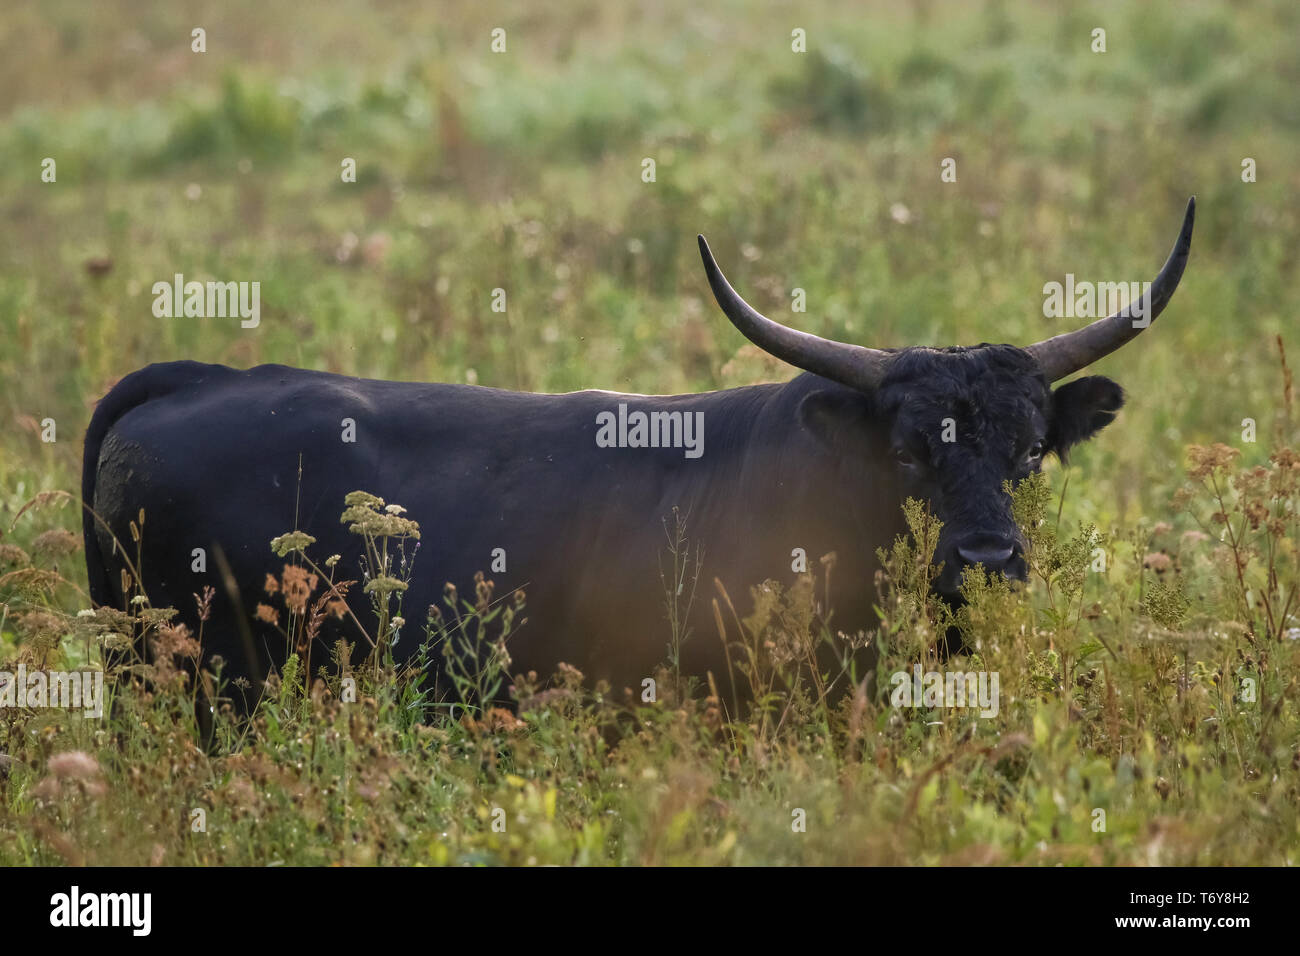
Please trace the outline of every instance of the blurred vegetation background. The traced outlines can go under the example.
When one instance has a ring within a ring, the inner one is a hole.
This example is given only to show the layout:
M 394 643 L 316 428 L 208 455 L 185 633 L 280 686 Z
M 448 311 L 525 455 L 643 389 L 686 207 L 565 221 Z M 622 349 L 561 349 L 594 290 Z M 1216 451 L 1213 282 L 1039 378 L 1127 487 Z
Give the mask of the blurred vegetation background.
M 655 393 L 710 389 L 795 374 L 754 354 L 711 302 L 693 238 L 703 231 L 738 288 L 760 309 L 811 332 L 870 345 L 1028 343 L 1077 323 L 1042 317 L 1042 284 L 1055 279 L 1151 280 L 1169 251 L 1188 195 L 1200 201 L 1191 263 L 1175 301 L 1155 330 L 1096 366 L 1131 392 L 1121 421 L 1075 458 L 1069 511 L 1100 526 L 1173 517 L 1169 499 L 1187 442 L 1240 442 L 1242 418 L 1258 420 L 1260 439 L 1244 460 L 1265 458 L 1273 436 L 1290 432 L 1275 338 L 1294 328 L 1300 140 L 1300 7 L 1288 0 L 1254 3 L 799 2 L 522 3 L 339 2 L 323 6 L 228 0 L 218 2 L 8 2 L 0 40 L 0 500 L 0 525 L 37 491 L 76 488 L 84 429 L 94 402 L 115 379 L 149 362 L 185 358 L 243 366 L 272 361 L 371 377 L 462 382 L 550 392 L 592 387 Z M 236 319 L 153 317 L 151 285 L 180 271 L 188 280 L 261 281 L 262 325 L 245 331 Z M 792 288 L 807 290 L 807 313 L 790 312 Z M 957 183 L 939 181 L 943 158 L 957 160 Z M 491 312 L 493 288 L 507 289 L 508 312 Z M 356 158 L 357 183 L 340 181 L 343 158 Z M 57 183 L 40 181 L 43 158 L 57 160 Z M 57 421 L 57 443 L 41 442 L 40 421 Z M 1243 158 L 1257 161 L 1258 183 L 1242 183 Z M 207 53 L 191 52 L 193 28 L 206 29 Z M 506 29 L 506 53 L 491 52 L 491 30 Z M 1092 30 L 1105 29 L 1107 53 L 1092 52 Z M 807 53 L 792 52 L 794 29 L 806 30 Z M 656 182 L 642 182 L 643 159 L 656 161 Z

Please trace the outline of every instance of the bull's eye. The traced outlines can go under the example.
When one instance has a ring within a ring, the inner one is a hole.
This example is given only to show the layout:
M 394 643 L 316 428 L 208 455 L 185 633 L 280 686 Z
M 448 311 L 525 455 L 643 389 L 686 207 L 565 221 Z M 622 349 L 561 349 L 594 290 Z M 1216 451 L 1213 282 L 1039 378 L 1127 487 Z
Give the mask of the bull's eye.
M 917 460 L 906 448 L 898 447 L 893 450 L 893 456 L 895 461 L 899 464 L 905 467 L 913 467 L 918 464 Z
M 1027 459 L 1031 462 L 1037 461 L 1041 459 L 1045 453 L 1046 449 L 1044 441 L 1040 440 L 1034 443 L 1027 454 Z

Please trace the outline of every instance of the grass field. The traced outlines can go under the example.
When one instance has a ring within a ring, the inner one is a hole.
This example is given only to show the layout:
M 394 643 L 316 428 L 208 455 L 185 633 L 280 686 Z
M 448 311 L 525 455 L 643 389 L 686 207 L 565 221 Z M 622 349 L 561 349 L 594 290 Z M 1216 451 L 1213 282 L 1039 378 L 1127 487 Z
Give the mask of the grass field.
M 1097 367 L 1130 393 L 1120 421 L 1048 475 L 1054 497 L 1035 487 L 1021 495 L 1025 516 L 1045 515 L 1027 594 L 980 588 L 962 625 L 980 648 L 971 661 L 1002 676 L 1003 706 L 995 718 L 896 708 L 867 694 L 834 706 L 763 658 L 775 697 L 744 714 L 668 673 L 657 705 L 636 707 L 558 667 L 547 693 L 520 683 L 521 709 L 458 722 L 427 712 L 411 674 L 368 676 L 356 706 L 290 672 L 276 681 L 250 724 L 223 718 L 214 750 L 200 748 L 189 685 L 168 670 L 149 689 L 126 687 L 103 722 L 46 710 L 0 709 L 0 863 L 1295 863 L 1300 855 L 1300 643 L 1295 409 L 1283 351 L 1300 363 L 1294 288 L 1300 240 L 1299 8 L 1293 3 L 835 3 L 475 4 L 71 3 L 12 3 L 0 29 L 0 485 L 0 662 L 94 667 L 112 623 L 75 615 L 89 606 L 73 500 L 92 403 L 119 377 L 152 361 L 185 358 L 243 366 L 275 362 L 377 378 L 475 383 L 526 390 L 698 391 L 793 376 L 746 345 L 710 300 L 693 237 L 704 232 L 729 275 L 754 306 L 820 335 L 877 346 L 1034 342 L 1078 323 L 1042 316 L 1044 282 L 1154 278 L 1192 194 L 1199 204 L 1191 261 L 1175 300 L 1156 327 Z M 881 681 L 927 657 L 940 612 L 924 595 L 913 555 L 900 555 L 881 597 Z M 260 327 L 220 318 L 155 318 L 151 285 L 174 276 L 261 282 Z M 748 636 L 809 645 L 805 590 L 756 611 L 734 594 Z M 791 313 L 793 288 L 806 290 L 807 313 Z M 191 51 L 193 28 L 206 29 L 206 53 Z

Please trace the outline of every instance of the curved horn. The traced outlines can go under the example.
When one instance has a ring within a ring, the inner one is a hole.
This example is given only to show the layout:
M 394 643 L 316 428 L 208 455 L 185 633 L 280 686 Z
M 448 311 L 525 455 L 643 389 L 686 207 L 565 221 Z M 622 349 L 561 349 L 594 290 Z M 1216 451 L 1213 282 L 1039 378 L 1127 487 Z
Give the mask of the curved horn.
M 699 235 L 698 242 L 708 280 L 719 306 L 740 332 L 755 345 L 774 356 L 797 367 L 860 390 L 872 390 L 881 382 L 889 352 L 838 342 L 789 328 L 762 315 L 746 303 L 728 282 L 718 266 L 704 237 Z
M 1195 197 L 1190 197 L 1180 233 L 1167 261 L 1150 287 L 1147 297 L 1147 306 L 1143 324 L 1135 325 L 1131 311 L 1134 303 L 1130 303 L 1115 315 L 1094 322 L 1080 329 L 1053 337 L 1025 348 L 1035 358 L 1048 381 L 1055 381 L 1082 369 L 1130 341 L 1159 316 L 1177 288 L 1188 258 L 1195 214 Z

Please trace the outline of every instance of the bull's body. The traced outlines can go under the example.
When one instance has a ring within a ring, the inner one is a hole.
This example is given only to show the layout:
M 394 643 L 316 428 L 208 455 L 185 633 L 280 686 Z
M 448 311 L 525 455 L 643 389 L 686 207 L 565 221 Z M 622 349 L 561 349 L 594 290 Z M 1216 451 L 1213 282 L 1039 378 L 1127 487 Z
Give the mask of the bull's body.
M 120 605 L 127 599 L 114 541 L 132 545 L 131 523 L 144 510 L 140 564 L 143 589 L 155 606 L 173 605 L 196 628 L 193 595 L 212 585 L 217 596 L 204 630 L 208 654 L 220 653 L 238 673 L 260 679 L 285 651 L 278 635 L 252 618 L 266 576 L 281 569 L 269 541 L 290 529 L 314 535 L 316 560 L 338 553 L 340 579 L 361 579 L 359 540 L 338 523 L 345 494 L 360 489 L 404 507 L 423 533 L 402 613 L 407 623 L 395 655 L 405 659 L 418 647 L 427 607 L 441 604 L 444 581 L 470 596 L 474 572 L 487 571 L 500 595 L 526 589 L 528 623 L 509 645 L 515 670 L 547 673 L 562 660 L 617 687 L 636 685 L 663 660 L 670 639 L 662 574 L 675 514 L 685 516 L 687 541 L 705 555 L 681 668 L 694 675 L 723 672 L 725 656 L 712 616 L 713 577 L 744 607 L 747 588 L 769 578 L 790 579 L 795 548 L 812 561 L 833 550 L 839 556 L 829 596 L 839 630 L 869 628 L 875 550 L 896 534 L 903 495 L 925 499 L 944 523 L 935 555 L 943 567 L 934 589 L 956 601 L 966 567 L 1025 578 L 1023 545 L 1005 489 L 1108 425 L 1124 402 L 1121 388 L 1094 375 L 1051 387 L 1134 338 L 1161 313 L 1179 283 L 1190 249 L 1195 203 L 1190 200 L 1175 247 L 1143 301 L 1084 327 L 1029 346 L 883 350 L 839 343 L 786 328 L 755 311 L 730 287 L 701 236 L 701 253 L 715 298 L 734 325 L 759 346 L 807 372 L 789 383 L 682 396 L 633 396 L 593 391 L 556 395 L 523 394 L 476 387 L 368 381 L 271 365 L 245 371 L 186 362 L 151 366 L 126 378 L 99 404 L 87 436 L 83 490 L 91 595 L 98 603 Z M 680 413 L 703 422 L 703 447 L 602 447 L 599 416 L 616 414 L 621 403 L 632 412 Z M 369 619 L 358 588 L 349 598 L 359 617 Z M 204 570 L 194 571 L 196 548 L 211 556 Z M 491 566 L 504 550 L 505 572 Z
M 509 644 L 514 670 L 546 673 L 562 660 L 617 687 L 638 685 L 664 657 L 670 638 L 660 568 L 671 568 L 667 536 L 678 508 L 692 549 L 702 547 L 705 561 L 681 665 L 691 673 L 721 672 L 723 650 L 712 617 L 713 576 L 719 576 L 740 605 L 750 584 L 793 577 L 791 551 L 802 547 L 812 562 L 833 549 L 841 558 L 831 580 L 838 627 L 865 627 L 875 546 L 889 541 L 897 519 L 897 494 L 889 467 L 866 467 L 853 455 L 851 474 L 800 423 L 799 406 L 809 394 L 832 394 L 865 407 L 865 397 L 809 373 L 787 383 L 680 396 L 642 396 L 593 391 L 543 396 L 470 386 L 372 381 L 272 365 L 239 371 L 221 366 L 179 362 L 150 366 L 123 379 L 100 404 L 88 432 L 83 496 L 107 527 L 86 513 L 91 596 L 100 604 L 124 605 L 119 560 L 114 560 L 114 535 L 134 558 L 130 523 L 144 510 L 141 571 L 145 591 L 154 606 L 173 606 L 196 631 L 194 594 L 210 584 L 217 590 L 211 618 L 204 626 L 206 651 L 224 656 L 235 672 L 258 678 L 283 654 L 283 640 L 253 616 L 267 573 L 278 575 L 284 563 L 269 548 L 272 537 L 298 528 L 319 539 L 310 551 L 316 561 L 340 553 L 339 579 L 359 579 L 360 539 L 339 522 L 346 493 L 361 489 L 403 506 L 421 528 L 420 547 L 402 609 L 406 624 L 395 653 L 400 660 L 416 650 L 429 604 L 442 607 L 445 581 L 472 599 L 474 571 L 494 579 L 498 598 L 524 587 L 527 622 Z M 623 403 L 632 409 L 703 413 L 703 455 L 689 459 L 681 448 L 609 448 L 596 445 L 597 415 Z M 358 586 L 350 601 L 362 623 L 374 623 Z M 886 436 L 860 436 L 886 462 Z M 218 551 L 239 584 L 237 601 L 226 584 Z M 505 550 L 506 572 L 491 571 L 494 549 Z M 355 442 L 343 441 L 344 419 L 355 421 Z M 205 571 L 191 570 L 199 547 L 207 557 Z M 250 661 L 245 624 L 257 656 Z

